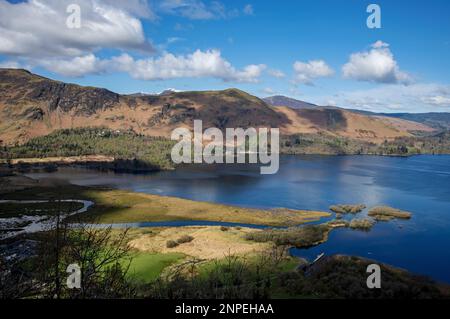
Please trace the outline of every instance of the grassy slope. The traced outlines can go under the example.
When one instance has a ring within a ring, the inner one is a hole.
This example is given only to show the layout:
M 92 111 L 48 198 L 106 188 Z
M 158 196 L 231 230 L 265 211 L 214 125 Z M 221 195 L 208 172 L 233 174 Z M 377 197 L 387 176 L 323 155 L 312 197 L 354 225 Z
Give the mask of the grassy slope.
M 148 283 L 153 281 L 157 279 L 165 268 L 175 263 L 185 257 L 183 254 L 177 253 L 172 253 L 162 254 L 156 253 L 136 252 L 131 256 L 132 258 L 128 274 L 132 280 L 136 280 L 140 283 Z

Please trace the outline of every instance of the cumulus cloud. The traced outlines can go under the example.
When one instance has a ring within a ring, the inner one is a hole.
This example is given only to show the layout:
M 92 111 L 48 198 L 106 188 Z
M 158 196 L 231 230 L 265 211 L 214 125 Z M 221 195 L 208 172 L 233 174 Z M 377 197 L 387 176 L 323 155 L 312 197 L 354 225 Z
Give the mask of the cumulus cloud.
M 106 72 L 109 68 L 110 62 L 106 60 L 102 60 L 98 58 L 93 54 L 88 54 L 83 56 L 77 57 L 70 59 L 52 59 L 44 60 L 37 62 L 38 65 L 45 68 L 50 71 L 66 76 L 71 77 L 79 77 L 83 76 L 87 74 L 98 74 Z
M 405 72 L 401 71 L 390 49 L 388 44 L 381 41 L 378 41 L 371 45 L 371 49 L 369 51 L 359 52 L 351 54 L 349 61 L 342 67 L 342 71 L 344 78 L 353 79 L 361 81 L 365 81 L 383 83 L 398 83 L 407 84 L 412 81 L 411 77 Z
M 110 0 L 77 0 L 76 4 L 80 5 L 81 21 L 81 28 L 71 28 L 67 26 L 66 21 L 70 14 L 66 12 L 68 5 L 73 3 L 73 0 L 30 0 L 26 2 L 10 3 L 4 0 L 0 0 L 0 54 L 23 57 L 47 57 L 78 56 L 95 51 L 100 48 L 132 49 L 150 51 L 153 47 L 146 41 L 141 22 L 134 14 L 139 11 L 139 16 L 151 16 L 151 12 L 145 5 L 143 1 L 133 0 L 119 4 Z
M 293 66 L 294 72 L 295 72 L 294 79 L 294 83 L 301 83 L 311 85 L 313 84 L 313 80 L 319 78 L 332 76 L 334 73 L 333 69 L 327 65 L 325 61 L 321 60 L 313 60 L 306 62 L 296 61 Z
M 136 59 L 127 54 L 122 55 L 114 58 L 110 61 L 112 66 L 117 70 L 129 73 L 134 78 L 145 80 L 163 80 L 177 78 L 187 78 L 210 77 L 221 79 L 225 81 L 248 82 L 257 82 L 261 74 L 266 67 L 263 63 L 258 65 L 252 64 L 246 66 L 240 70 L 233 67 L 231 63 L 226 60 L 221 56 L 221 52 L 217 50 L 209 50 L 205 51 L 197 50 L 189 55 L 176 55 L 169 53 L 165 53 L 156 58 Z
M 0 67 L 42 67 L 52 72 L 71 77 L 79 77 L 89 74 L 99 74 L 119 71 L 128 73 L 134 78 L 148 80 L 161 80 L 177 78 L 202 77 L 218 78 L 225 81 L 246 82 L 257 82 L 266 66 L 262 64 L 250 64 L 238 69 L 220 55 L 219 50 L 195 51 L 191 54 L 177 55 L 165 52 L 156 57 L 152 56 L 155 50 L 145 36 L 141 19 L 158 19 L 146 0 L 130 0 L 126 1 L 106 0 L 29 0 L 16 3 L 0 0 L 0 55 L 4 56 L 6 62 L 0 62 Z M 243 10 L 227 10 L 221 2 L 217 1 L 204 2 L 200 0 L 160 0 L 158 10 L 183 16 L 192 19 L 212 19 L 233 17 Z M 81 28 L 70 28 L 67 24 L 67 19 L 72 14 L 67 12 L 68 5 L 79 4 L 81 16 Z M 128 52 L 118 56 L 101 58 L 104 49 L 113 49 Z M 166 43 L 158 47 L 162 52 L 170 44 L 181 39 L 172 36 Z M 247 12 L 253 8 L 247 7 Z
M 330 100 L 334 100 L 334 105 L 377 112 L 450 112 L 450 86 L 446 85 L 431 83 L 416 83 L 407 86 L 398 84 L 393 84 L 383 85 L 372 89 L 364 90 L 341 92 L 333 96 L 324 98 L 324 102 Z
M 207 50 L 205 51 L 197 50 L 192 53 L 185 55 L 176 55 L 166 52 L 157 57 L 141 58 L 137 59 L 126 53 L 106 59 L 101 59 L 92 54 L 88 54 L 72 58 L 53 58 L 37 60 L 33 60 L 35 66 L 39 66 L 51 71 L 65 76 L 74 77 L 80 77 L 89 74 L 98 74 L 116 72 L 123 72 L 128 73 L 131 77 L 142 80 L 163 80 L 179 78 L 195 78 L 208 77 L 220 79 L 224 81 L 243 82 L 258 82 L 259 78 L 267 67 L 263 64 L 251 64 L 239 69 L 235 68 L 231 63 L 222 57 L 220 50 Z

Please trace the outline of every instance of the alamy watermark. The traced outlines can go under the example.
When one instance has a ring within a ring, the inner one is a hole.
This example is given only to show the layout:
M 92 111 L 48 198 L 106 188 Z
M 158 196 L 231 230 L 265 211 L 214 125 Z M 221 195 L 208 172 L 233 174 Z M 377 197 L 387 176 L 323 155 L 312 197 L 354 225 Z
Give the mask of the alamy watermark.
M 68 265 L 66 271 L 69 275 L 66 280 L 66 284 L 69 289 L 80 289 L 81 287 L 81 269 L 79 265 L 75 263 Z
M 66 11 L 69 14 L 66 20 L 66 24 L 67 28 L 72 29 L 80 29 L 81 27 L 81 7 L 77 4 L 71 4 L 67 6 Z
M 370 13 L 366 21 L 366 24 L 369 29 L 380 29 L 381 27 L 381 7 L 377 4 L 369 4 L 365 12 Z
M 366 283 L 368 288 L 371 289 L 377 288 L 377 289 L 381 288 L 381 269 L 379 265 L 377 264 L 371 264 L 367 266 L 366 272 L 371 274 L 367 277 Z
M 172 148 L 171 155 L 172 161 L 177 164 L 184 163 L 204 163 L 208 164 L 217 163 L 246 163 L 248 158 L 248 163 L 259 163 L 265 165 L 260 167 L 260 174 L 274 174 L 278 172 L 279 166 L 279 128 L 225 128 L 225 138 L 221 129 L 213 127 L 206 129 L 203 133 L 203 124 L 201 120 L 195 120 L 193 134 L 186 128 L 176 128 L 171 135 L 171 140 L 176 140 L 179 142 Z

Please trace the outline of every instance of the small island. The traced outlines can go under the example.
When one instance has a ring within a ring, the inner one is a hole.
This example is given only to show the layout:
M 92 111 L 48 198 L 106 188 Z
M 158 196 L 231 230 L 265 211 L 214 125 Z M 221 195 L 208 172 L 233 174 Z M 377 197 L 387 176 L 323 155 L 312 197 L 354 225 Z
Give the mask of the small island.
M 410 219 L 412 215 L 410 212 L 404 211 L 394 208 L 387 206 L 378 206 L 370 209 L 368 215 L 374 218 L 375 220 L 380 221 L 388 221 L 394 219 Z

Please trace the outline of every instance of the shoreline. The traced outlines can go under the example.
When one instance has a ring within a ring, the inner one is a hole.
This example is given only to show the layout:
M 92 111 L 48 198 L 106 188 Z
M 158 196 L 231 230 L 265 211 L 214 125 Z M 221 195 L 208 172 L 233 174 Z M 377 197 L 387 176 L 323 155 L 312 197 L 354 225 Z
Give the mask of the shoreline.
M 303 223 L 280 225 L 275 225 L 270 222 L 264 221 L 264 217 L 270 216 L 265 214 L 270 210 L 255 210 L 239 207 L 187 200 L 179 198 L 166 196 L 145 194 L 108 188 L 90 187 L 83 187 L 71 185 L 52 187 L 47 186 L 39 188 L 39 185 L 33 185 L 25 190 L 14 191 L 8 195 L 7 193 L 0 196 L 2 198 L 25 198 L 29 200 L 31 195 L 35 198 L 42 198 L 48 196 L 50 191 L 62 191 L 63 198 L 67 198 L 75 193 L 77 196 L 69 198 L 75 198 L 89 200 L 95 201 L 95 204 L 88 212 L 92 213 L 95 208 L 99 203 L 93 198 L 96 196 L 101 199 L 100 205 L 107 203 L 118 205 L 118 206 L 109 208 L 117 210 L 119 206 L 124 212 L 130 218 L 129 213 L 138 213 L 143 211 L 144 202 L 148 200 L 152 205 L 164 202 L 164 205 L 171 205 L 185 209 L 187 204 L 193 205 L 195 209 L 207 209 L 202 212 L 208 214 L 209 220 L 203 220 L 197 215 L 195 220 L 189 218 L 189 215 L 181 216 L 177 214 L 177 210 L 173 211 L 168 211 L 165 215 L 161 215 L 160 212 L 154 210 L 152 215 L 154 227 L 149 227 L 145 225 L 146 219 L 143 219 L 145 215 L 138 215 L 139 219 L 134 223 L 141 224 L 138 231 L 146 231 L 146 229 L 156 229 L 158 228 L 179 230 L 183 229 L 192 228 L 208 229 L 212 227 L 218 229 L 223 227 L 233 229 L 239 233 L 239 228 L 248 229 L 249 224 L 259 227 L 251 228 L 255 231 L 260 231 L 264 229 L 280 227 L 296 226 L 300 224 L 305 225 L 317 223 L 323 224 L 323 217 L 329 218 L 333 218 L 331 212 L 324 216 L 320 216 L 316 215 L 317 219 L 311 222 L 309 218 L 303 219 Z M 226 210 L 235 209 L 242 209 L 242 211 L 233 211 L 233 214 L 240 215 L 240 212 L 251 213 L 251 218 L 255 217 L 254 213 L 263 212 L 263 216 L 257 216 L 261 222 L 259 226 L 254 223 L 249 222 L 245 225 L 240 222 L 238 225 L 232 223 L 228 224 L 221 211 L 216 211 L 212 217 L 210 209 L 217 206 Z M 96 212 L 106 214 L 106 220 L 105 225 L 111 224 L 114 218 L 108 215 L 108 208 L 105 212 L 104 207 Z M 128 200 L 134 203 L 135 199 L 133 196 L 137 196 L 137 207 L 139 211 L 135 210 Z M 315 246 L 328 240 L 328 236 L 325 236 L 322 241 L 312 244 Z M 174 226 L 169 223 L 180 223 L 185 225 Z M 301 211 L 299 212 L 318 213 L 313 211 Z M 119 199 L 126 199 L 127 201 L 123 202 Z M 206 224 L 201 225 L 202 221 Z M 295 247 L 291 245 L 288 247 Z
M 83 155 L 81 156 L 55 157 L 37 158 L 18 158 L 8 159 L 0 158 L 0 176 L 8 176 L 9 174 L 20 173 L 20 174 L 45 172 L 48 173 L 58 171 L 59 168 L 82 168 L 99 171 L 110 171 L 116 173 L 143 174 L 177 170 L 180 166 L 191 165 L 223 165 L 226 163 L 218 163 L 180 164 L 170 168 L 160 168 L 144 162 L 138 161 L 138 164 L 133 163 L 137 160 L 117 159 L 111 156 L 99 155 Z M 344 154 L 322 153 L 280 153 L 280 156 L 309 156 L 332 157 L 345 157 L 349 156 L 368 157 L 405 158 L 410 158 L 422 156 L 449 156 L 450 153 L 429 153 L 407 154 Z M 233 163 L 235 166 L 239 163 Z

